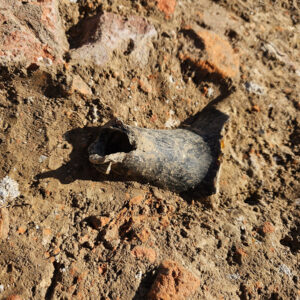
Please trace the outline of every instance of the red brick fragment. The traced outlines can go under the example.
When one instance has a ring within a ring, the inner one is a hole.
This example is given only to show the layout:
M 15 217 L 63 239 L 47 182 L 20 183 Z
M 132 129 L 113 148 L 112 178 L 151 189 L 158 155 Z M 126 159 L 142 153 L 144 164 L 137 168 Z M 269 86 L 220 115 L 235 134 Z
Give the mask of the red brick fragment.
M 102 14 L 100 13 L 88 19 L 82 24 L 79 44 L 79 48 L 72 50 L 72 58 L 76 60 L 83 60 L 99 66 L 103 66 L 108 62 L 112 55 L 118 53 L 121 55 L 126 55 L 134 64 L 143 65 L 147 64 L 149 51 L 150 50 L 149 43 L 153 37 L 156 37 L 157 33 L 154 26 L 141 17 L 137 16 L 130 16 L 126 19 L 116 14 L 106 12 Z
M 68 48 L 68 42 L 63 28 L 58 9 L 58 4 L 57 0 L 37 1 L 28 2 L 25 6 L 18 0 L 7 0 L 0 4 L 0 12 L 3 8 L 4 13 L 0 13 L 0 65 L 25 65 L 26 67 L 41 64 L 48 66 L 52 65 L 52 63 L 61 62 L 63 54 Z M 30 27 L 24 24 L 30 24 Z
M 156 278 L 154 282 L 148 295 L 150 300 L 183 300 L 192 295 L 198 288 L 200 284 L 200 280 L 196 277 L 190 272 L 174 261 L 169 260 L 163 262 L 160 267 Z

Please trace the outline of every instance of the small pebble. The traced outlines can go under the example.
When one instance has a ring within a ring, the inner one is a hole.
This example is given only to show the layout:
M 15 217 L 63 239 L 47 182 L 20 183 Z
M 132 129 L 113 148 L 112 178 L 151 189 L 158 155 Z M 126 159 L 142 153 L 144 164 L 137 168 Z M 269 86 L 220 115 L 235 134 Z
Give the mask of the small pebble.
M 39 163 L 41 163 L 45 161 L 48 157 L 44 155 L 41 155 L 39 158 Z
M 7 205 L 9 201 L 11 201 L 18 197 L 20 194 L 18 187 L 18 183 L 12 179 L 8 176 L 5 176 L 0 182 L 0 207 Z
M 208 97 L 212 97 L 214 94 L 214 89 L 211 87 L 210 86 L 207 90 L 207 95 Z
M 28 97 L 24 99 L 24 103 L 27 104 L 32 104 L 34 102 L 34 98 L 32 97 Z
M 259 135 L 264 135 L 265 133 L 264 129 L 259 129 L 258 132 Z
M 142 272 L 140 271 L 138 271 L 135 276 L 135 278 L 140 280 L 142 277 Z
M 290 270 L 285 264 L 281 264 L 279 267 L 279 272 L 282 273 L 283 273 L 289 276 L 290 278 L 292 275 L 292 274 Z
M 261 95 L 265 94 L 265 91 L 263 87 L 253 82 L 246 82 L 245 85 L 246 90 L 250 93 L 255 93 L 253 94 Z
M 240 277 L 238 273 L 234 274 L 228 274 L 228 278 L 232 280 L 236 280 L 240 279 Z
M 43 62 L 46 66 L 50 66 L 54 63 L 53 62 L 50 58 L 44 57 L 38 57 L 37 61 L 39 62 Z

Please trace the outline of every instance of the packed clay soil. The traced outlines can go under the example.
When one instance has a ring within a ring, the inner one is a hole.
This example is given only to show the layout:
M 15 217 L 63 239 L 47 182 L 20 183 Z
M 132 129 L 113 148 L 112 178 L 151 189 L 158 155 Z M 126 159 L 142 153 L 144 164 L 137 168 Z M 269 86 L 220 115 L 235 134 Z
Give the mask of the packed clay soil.
M 30 69 L 19 67 L 1 68 L 0 91 L 0 152 L 1 158 L 0 179 L 7 175 L 19 184 L 20 194 L 7 208 L 9 215 L 9 237 L 0 241 L 0 298 L 5 299 L 11 295 L 19 295 L 24 299 L 147 299 L 161 263 L 166 260 L 176 261 L 201 282 L 192 293 L 186 293 L 188 299 L 300 299 L 300 222 L 299 213 L 300 203 L 299 166 L 300 118 L 300 5 L 299 1 L 185 0 L 177 1 L 174 13 L 157 4 L 165 1 L 131 1 L 127 0 L 79 1 L 60 0 L 59 11 L 70 47 L 64 58 L 66 63 Z M 88 160 L 88 146 L 97 138 L 97 129 L 116 116 L 129 125 L 155 129 L 171 129 L 186 123 L 213 100 L 217 109 L 228 115 L 229 119 L 222 130 L 222 155 L 217 193 L 207 197 L 185 196 L 147 184 L 105 177 L 98 172 Z M 125 18 L 134 15 L 140 16 L 153 25 L 157 33 L 149 45 L 149 58 L 145 65 L 134 64 L 127 53 L 113 51 L 106 65 L 96 66 L 90 61 L 79 61 L 72 58 L 72 51 L 78 47 L 77 35 L 84 20 L 102 12 L 111 12 Z M 195 60 L 203 51 L 203 42 L 196 33 L 207 29 L 223 39 L 233 50 L 231 60 L 238 65 L 237 70 L 205 70 Z M 81 82 L 73 89 L 69 84 L 75 78 Z

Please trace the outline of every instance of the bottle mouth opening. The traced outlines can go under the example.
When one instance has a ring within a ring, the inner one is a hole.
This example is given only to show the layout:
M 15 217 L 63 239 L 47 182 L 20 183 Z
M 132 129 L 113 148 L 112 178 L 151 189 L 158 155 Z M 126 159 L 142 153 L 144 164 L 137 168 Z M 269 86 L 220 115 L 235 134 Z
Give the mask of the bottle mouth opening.
M 129 138 L 126 132 L 121 129 L 117 128 L 106 128 L 104 129 L 103 129 L 99 137 L 97 151 L 99 155 L 104 156 L 105 156 L 116 153 L 128 153 L 136 149 L 135 148 L 131 143 L 130 144 Z

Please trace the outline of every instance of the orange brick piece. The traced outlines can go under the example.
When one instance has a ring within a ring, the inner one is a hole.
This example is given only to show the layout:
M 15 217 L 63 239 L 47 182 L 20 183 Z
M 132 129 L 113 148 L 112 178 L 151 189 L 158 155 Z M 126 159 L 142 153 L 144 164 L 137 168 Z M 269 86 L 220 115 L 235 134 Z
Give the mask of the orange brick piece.
M 181 53 L 179 56 L 181 60 L 189 61 L 197 67 L 201 73 L 206 74 L 210 74 L 217 75 L 223 78 L 229 78 L 234 79 L 239 77 L 239 56 L 234 51 L 229 42 L 224 38 L 213 32 L 209 30 L 202 29 L 196 32 L 188 26 L 186 30 L 192 30 L 194 34 L 196 34 L 203 43 L 204 47 L 203 52 L 203 56 L 200 58 Z
M 157 6 L 159 10 L 163 12 L 166 16 L 167 17 L 169 17 L 174 13 L 176 5 L 176 0 L 157 0 Z
M 23 298 L 19 295 L 13 294 L 15 295 L 11 295 L 4 299 L 7 300 L 22 300 Z
M 158 274 L 156 278 L 148 295 L 150 300 L 183 300 L 192 295 L 198 288 L 200 284 L 200 280 L 196 277 L 190 272 L 185 269 L 179 264 L 175 261 L 167 260 L 162 263 L 159 269 Z
M 222 38 L 214 32 L 202 29 L 204 30 L 197 31 L 197 35 L 203 40 L 208 57 L 205 63 L 206 65 L 211 67 L 213 71 L 219 73 L 223 77 L 236 77 L 239 72 L 239 58 L 234 52 L 229 42 Z
M 260 112 L 260 107 L 257 105 L 253 105 L 252 107 L 252 111 L 256 112 Z
M 143 260 L 147 260 L 151 263 L 154 263 L 156 259 L 156 253 L 154 249 L 140 246 L 136 246 L 131 252 L 133 256 L 134 256 L 139 259 Z
M 21 226 L 19 227 L 17 232 L 20 234 L 24 234 L 26 232 L 27 228 L 25 226 Z
M 275 230 L 274 226 L 269 222 L 265 222 L 263 225 L 262 230 L 264 234 L 269 234 L 274 232 Z

